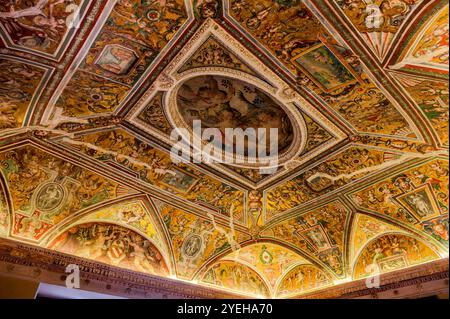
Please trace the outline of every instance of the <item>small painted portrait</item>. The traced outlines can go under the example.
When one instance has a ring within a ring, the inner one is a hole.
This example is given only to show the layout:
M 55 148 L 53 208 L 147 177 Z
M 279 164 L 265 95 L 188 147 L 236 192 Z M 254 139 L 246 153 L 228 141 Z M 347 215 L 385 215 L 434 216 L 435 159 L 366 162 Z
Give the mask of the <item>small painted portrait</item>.
M 204 19 L 213 18 L 217 17 L 219 9 L 220 4 L 219 1 L 215 0 L 197 0 L 194 2 L 195 12 L 196 14 L 199 18 Z
M 319 44 L 293 58 L 292 62 L 325 92 L 330 92 L 348 85 L 357 81 L 354 75 L 340 59 L 324 44 Z
M 179 191 L 183 193 L 187 193 L 194 185 L 197 182 L 198 178 L 191 174 L 183 170 L 177 168 L 173 168 L 162 178 L 161 183 L 171 188 Z
M 401 205 L 405 208 L 419 220 L 419 221 L 432 219 L 440 214 L 439 208 L 435 200 L 430 186 L 426 184 L 412 191 L 398 197 L 397 198 Z
M 320 225 L 314 227 L 301 232 L 301 234 L 318 252 L 323 251 L 328 249 L 332 247 L 325 233 L 321 227 Z
M 127 48 L 117 45 L 108 45 L 102 52 L 95 64 L 103 69 L 112 73 L 119 75 L 127 74 L 131 68 L 138 59 L 135 53 L 131 50 Z

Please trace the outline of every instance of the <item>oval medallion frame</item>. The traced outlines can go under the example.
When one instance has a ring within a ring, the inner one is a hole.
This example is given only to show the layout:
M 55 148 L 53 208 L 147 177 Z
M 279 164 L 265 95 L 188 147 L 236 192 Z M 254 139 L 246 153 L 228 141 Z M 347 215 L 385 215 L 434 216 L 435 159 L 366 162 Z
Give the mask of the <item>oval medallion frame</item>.
M 203 247 L 203 240 L 201 236 L 196 234 L 192 234 L 185 238 L 185 239 L 182 244 L 181 251 L 185 257 L 190 258 L 192 259 L 197 257 L 201 252 Z M 196 241 L 197 247 L 196 245 L 196 249 L 192 252 L 186 250 L 190 249 L 188 245 L 194 241 Z
M 220 163 L 225 158 L 226 164 L 243 168 L 248 168 L 252 169 L 259 168 L 274 168 L 266 165 L 267 162 L 276 162 L 278 167 L 299 156 L 303 151 L 306 145 L 307 139 L 307 127 L 304 119 L 297 107 L 290 101 L 286 101 L 281 91 L 268 83 L 256 77 L 244 72 L 232 69 L 216 67 L 205 67 L 200 69 L 191 69 L 177 75 L 177 84 L 170 88 L 165 97 L 164 110 L 172 127 L 181 128 L 188 131 L 190 136 L 185 136 L 180 134 L 183 140 L 189 145 L 191 145 L 190 137 L 193 135 L 192 127 L 186 123 L 182 115 L 179 111 L 177 100 L 179 90 L 184 83 L 194 78 L 204 76 L 215 76 L 227 78 L 249 84 L 260 90 L 274 101 L 286 114 L 292 126 L 294 136 L 291 144 L 282 152 L 276 156 L 269 156 L 265 158 L 263 163 L 254 158 L 247 158 L 241 155 L 231 154 L 222 149 L 220 160 L 211 156 L 214 160 Z M 208 144 L 206 141 L 202 141 L 202 148 Z M 192 145 L 194 151 L 202 151 L 197 149 Z
M 61 207 L 64 203 L 67 193 L 64 186 L 58 183 L 54 182 L 47 182 L 42 184 L 37 188 L 33 197 L 34 204 L 36 208 L 42 212 L 46 213 L 50 212 L 55 211 Z M 49 191 L 57 192 L 59 197 L 55 199 L 55 194 L 52 195 L 43 202 L 42 196 L 45 195 L 44 192 L 48 195 Z M 51 205 L 46 200 L 52 200 Z

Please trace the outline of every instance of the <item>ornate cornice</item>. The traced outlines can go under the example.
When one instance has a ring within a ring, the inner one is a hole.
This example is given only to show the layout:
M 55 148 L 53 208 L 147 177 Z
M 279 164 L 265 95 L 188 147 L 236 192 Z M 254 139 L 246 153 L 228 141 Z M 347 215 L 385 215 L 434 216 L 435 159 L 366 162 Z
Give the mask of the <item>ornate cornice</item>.
M 200 286 L 185 282 L 153 276 L 119 268 L 45 249 L 24 244 L 20 244 L 6 239 L 0 239 L 0 273 L 16 277 L 20 277 L 35 281 L 64 286 L 66 278 L 65 270 L 68 265 L 78 265 L 80 270 L 80 281 L 82 289 L 132 298 L 161 298 L 194 299 L 227 299 L 246 298 L 244 296 Z
M 412 290 L 417 290 L 414 295 L 420 295 L 421 284 L 444 280 L 448 291 L 449 265 L 449 258 L 406 269 L 384 274 L 380 276 L 380 288 L 367 288 L 366 279 L 361 280 L 314 292 L 297 297 L 303 299 L 327 299 L 331 298 L 350 299 L 365 297 L 374 298 L 378 298 L 378 295 L 390 291 L 395 295 L 397 289 L 411 287 Z

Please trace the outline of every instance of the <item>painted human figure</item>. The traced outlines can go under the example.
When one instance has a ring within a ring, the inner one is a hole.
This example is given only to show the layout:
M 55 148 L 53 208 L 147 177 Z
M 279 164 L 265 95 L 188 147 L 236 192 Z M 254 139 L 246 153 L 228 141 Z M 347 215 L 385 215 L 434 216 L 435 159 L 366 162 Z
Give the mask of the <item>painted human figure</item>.
M 414 193 L 416 194 L 412 194 L 407 197 L 407 201 L 414 207 L 417 214 L 422 218 L 433 214 L 433 210 L 422 194 Z
M 314 243 L 318 248 L 320 250 L 328 247 L 328 244 L 324 238 L 321 232 L 317 229 L 312 229 L 309 233 L 308 231 L 308 235 Z
M 25 217 L 17 223 L 18 232 L 23 235 L 28 237 L 35 238 L 39 235 L 39 231 L 43 226 L 44 225 L 40 218 L 39 213 L 35 212 L 31 216 L 27 217 Z
M 28 47 L 44 49 L 59 42 L 67 28 L 75 26 L 75 22 L 78 20 L 79 6 L 72 0 L 39 0 L 32 6 L 22 9 L 15 8 L 21 4 L 21 0 L 11 1 L 8 12 L 0 12 L 0 20 L 11 37 L 14 42 Z M 65 11 L 67 16 L 57 18 L 55 15 L 56 7 L 60 5 L 65 5 Z
M 54 209 L 58 204 L 60 202 L 64 195 L 63 191 L 61 187 L 61 186 L 54 184 L 50 184 L 46 186 L 45 186 L 39 194 L 39 196 L 37 199 L 37 203 L 38 208 L 45 210 Z
M 222 104 L 227 102 L 232 96 L 234 93 L 233 85 L 229 87 L 228 91 L 224 91 L 220 89 L 217 80 L 212 76 L 207 76 L 205 83 L 202 78 L 201 78 L 196 81 L 200 82 L 197 85 L 192 85 L 195 83 L 191 83 L 191 85 L 184 85 L 180 88 L 179 93 L 179 98 L 182 99 L 183 103 L 188 105 L 190 109 L 197 110 L 203 110 L 213 106 Z M 192 89 L 193 86 L 197 87 L 197 89 Z
M 133 257 L 133 264 L 136 270 L 139 271 L 153 274 L 157 273 L 155 269 L 152 264 L 153 262 L 150 255 L 148 255 L 148 250 L 152 248 L 150 242 L 144 240 L 139 234 L 131 233 L 130 241 L 129 241 L 128 245 L 134 249 L 130 254 L 130 257 Z
M 252 218 L 253 226 L 257 226 L 261 220 L 260 220 L 262 212 L 262 194 L 258 191 L 254 190 L 249 193 L 249 211 L 252 215 L 251 214 Z
M 131 65 L 136 59 L 136 57 L 132 51 L 115 46 L 110 46 L 105 52 L 100 59 L 97 64 L 101 67 L 108 71 L 112 72 L 116 74 L 123 74 L 127 72 L 131 66 Z
M 196 4 L 196 8 L 198 11 L 201 18 L 205 19 L 210 18 L 214 18 L 217 14 L 218 7 L 219 5 L 217 0 L 198 0 Z
M 184 249 L 184 253 L 188 256 L 196 256 L 199 251 L 201 250 L 202 246 L 201 238 L 196 236 L 194 236 L 190 238 L 190 239 L 186 244 L 185 248 Z

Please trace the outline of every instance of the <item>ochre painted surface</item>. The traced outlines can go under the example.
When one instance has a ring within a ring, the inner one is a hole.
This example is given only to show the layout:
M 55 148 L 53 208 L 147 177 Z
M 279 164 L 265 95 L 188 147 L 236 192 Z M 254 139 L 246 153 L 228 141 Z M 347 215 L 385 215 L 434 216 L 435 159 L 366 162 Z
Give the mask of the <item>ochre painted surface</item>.
M 199 285 L 212 285 L 253 297 L 292 297 L 369 276 L 375 269 L 383 273 L 414 266 L 449 256 L 448 213 L 449 198 L 448 133 L 448 0 L 344 0 L 322 1 L 168 0 L 70 1 L 50 0 L 46 1 L 0 1 L 0 236 L 139 272 L 191 281 Z M 181 126 L 200 118 L 204 128 L 244 128 L 279 128 L 280 164 L 267 174 L 251 166 L 175 162 L 170 155 L 174 141 L 169 140 L 174 126 Z

